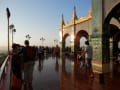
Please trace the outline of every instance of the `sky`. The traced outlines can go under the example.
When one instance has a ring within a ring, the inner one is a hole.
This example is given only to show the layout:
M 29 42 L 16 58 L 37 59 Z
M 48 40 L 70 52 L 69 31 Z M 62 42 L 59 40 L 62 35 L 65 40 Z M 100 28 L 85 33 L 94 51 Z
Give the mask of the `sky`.
M 65 23 L 66 22 L 70 22 L 71 20 L 72 15 L 74 6 L 76 7 L 76 11 L 78 18 L 82 16 L 86 16 L 88 13 L 89 8 L 90 10 L 91 4 L 91 0 L 0 0 L 0 47 L 4 47 L 3 46 L 7 47 L 7 23 L 6 8 L 8 7 L 10 11 L 11 14 L 10 19 L 10 24 L 14 24 L 15 26 L 16 31 L 14 34 L 14 42 L 17 43 L 24 45 L 24 40 L 27 38 L 25 37 L 28 33 L 31 37 L 30 42 L 31 45 L 41 45 L 42 43 L 43 42 L 39 39 L 42 37 L 46 40 L 44 40 L 44 45 L 47 46 L 53 46 L 54 44 L 54 40 L 60 40 L 59 31 L 61 19 L 62 14 L 63 14 Z M 10 46 L 11 44 L 11 31 L 10 34 Z

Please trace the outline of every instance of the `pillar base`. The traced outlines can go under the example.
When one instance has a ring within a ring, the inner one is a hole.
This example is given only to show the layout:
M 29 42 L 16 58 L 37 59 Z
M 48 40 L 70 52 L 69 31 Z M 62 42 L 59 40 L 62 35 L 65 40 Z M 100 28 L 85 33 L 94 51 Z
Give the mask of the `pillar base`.
M 104 63 L 97 61 L 99 62 L 95 62 L 91 63 L 93 64 L 93 71 L 99 73 L 108 73 L 112 72 L 112 71 L 110 63 Z

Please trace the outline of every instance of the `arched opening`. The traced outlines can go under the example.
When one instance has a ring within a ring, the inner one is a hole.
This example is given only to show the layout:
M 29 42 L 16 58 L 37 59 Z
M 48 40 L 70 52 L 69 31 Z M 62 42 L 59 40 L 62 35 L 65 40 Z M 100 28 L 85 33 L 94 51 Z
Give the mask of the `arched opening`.
M 71 40 L 70 42 L 71 38 L 69 34 L 65 34 L 63 40 L 63 45 L 65 54 L 66 53 L 70 53 L 71 51 Z
M 86 37 L 82 36 L 80 39 L 80 48 L 84 47 L 85 45 L 85 41 L 87 41 Z
M 110 62 L 111 59 L 112 61 L 114 57 L 117 57 L 117 54 L 120 53 L 120 50 L 118 46 L 119 45 L 120 37 L 120 3 L 119 3 L 114 7 L 112 9 L 107 16 L 104 21 L 103 26 L 103 31 L 102 42 L 103 50 L 102 48 L 103 61 L 108 62 Z
M 81 30 L 76 34 L 75 43 L 76 51 L 80 49 L 80 47 L 82 47 L 83 46 L 85 41 L 87 40 L 89 35 L 88 34 L 85 30 Z
M 109 24 L 110 26 L 109 25 L 110 30 L 109 28 L 110 32 L 109 37 L 109 43 L 110 47 L 109 45 L 110 51 L 110 57 L 116 57 L 119 52 L 118 43 L 120 39 L 120 32 L 119 28 L 115 25 L 113 24 Z

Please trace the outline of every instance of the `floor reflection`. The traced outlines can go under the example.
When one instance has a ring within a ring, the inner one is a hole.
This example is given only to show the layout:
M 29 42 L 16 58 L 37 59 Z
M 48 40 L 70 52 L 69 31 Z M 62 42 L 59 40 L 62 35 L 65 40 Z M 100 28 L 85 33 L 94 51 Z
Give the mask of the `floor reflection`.
M 72 58 L 68 57 L 54 57 L 51 55 L 46 58 L 46 57 L 39 58 L 35 63 L 33 75 L 33 90 L 89 90 L 87 89 L 92 90 L 105 90 L 103 89 L 108 87 L 107 86 L 103 88 L 99 83 L 99 78 L 97 74 L 96 73 L 95 78 L 90 78 L 88 74 L 85 70 L 80 68 L 80 62 L 75 62 L 77 61 Z M 120 78 L 119 81 L 120 83 Z M 109 86 L 109 83 L 108 84 Z

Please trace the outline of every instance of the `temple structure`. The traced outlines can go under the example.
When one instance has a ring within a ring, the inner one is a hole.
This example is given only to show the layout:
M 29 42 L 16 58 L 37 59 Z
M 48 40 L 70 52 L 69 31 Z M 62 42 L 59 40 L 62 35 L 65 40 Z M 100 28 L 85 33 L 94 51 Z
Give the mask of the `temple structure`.
M 70 22 L 66 23 L 64 22 L 64 18 L 62 14 L 62 18 L 60 28 L 60 38 L 61 52 L 64 52 L 65 50 L 66 39 L 69 35 L 71 38 L 71 52 L 75 53 L 79 50 L 80 44 L 80 40 L 83 36 L 84 37 L 91 42 L 90 43 L 93 47 L 93 67 L 94 71 L 102 73 L 112 72 L 114 68 L 113 66 L 113 62 L 115 58 L 118 54 L 119 51 L 120 53 L 120 0 L 92 0 L 92 4 L 87 16 L 83 16 L 79 18 L 77 17 L 76 12 L 76 8 L 74 7 L 72 18 Z

